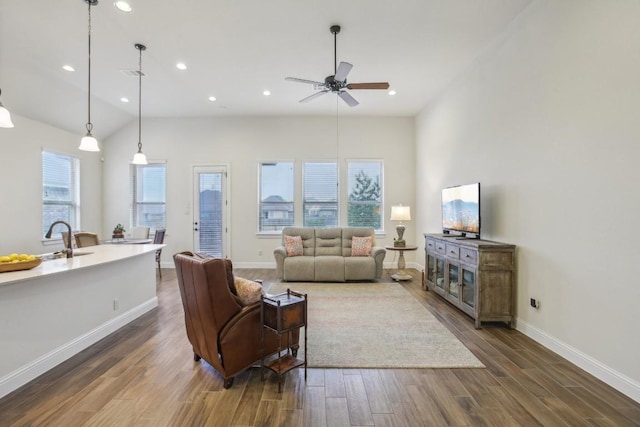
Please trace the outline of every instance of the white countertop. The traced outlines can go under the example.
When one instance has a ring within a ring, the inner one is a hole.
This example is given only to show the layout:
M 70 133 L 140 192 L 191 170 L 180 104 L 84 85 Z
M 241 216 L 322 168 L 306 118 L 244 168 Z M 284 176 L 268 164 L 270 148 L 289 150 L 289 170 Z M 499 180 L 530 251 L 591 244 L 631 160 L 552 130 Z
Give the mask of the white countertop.
M 74 249 L 74 257 L 69 259 L 63 258 L 49 260 L 45 260 L 38 266 L 34 269 L 0 273 L 0 286 L 7 285 L 23 281 L 90 267 L 105 264 L 155 251 L 164 247 L 164 244 L 103 244 L 95 246 Z

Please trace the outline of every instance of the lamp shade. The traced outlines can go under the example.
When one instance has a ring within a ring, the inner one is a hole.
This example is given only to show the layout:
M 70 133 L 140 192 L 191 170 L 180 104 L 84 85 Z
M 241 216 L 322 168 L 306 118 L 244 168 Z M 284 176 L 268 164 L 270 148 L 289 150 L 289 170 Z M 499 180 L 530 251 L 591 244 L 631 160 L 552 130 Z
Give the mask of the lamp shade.
M 391 215 L 390 220 L 395 221 L 407 221 L 411 220 L 410 210 L 410 206 L 404 206 L 400 205 L 398 206 L 392 206 L 391 211 Z
M 1 102 L 0 103 L 0 127 L 7 128 L 13 128 L 14 126 L 11 120 L 10 114 L 8 110 L 3 106 Z
M 95 137 L 92 136 L 91 133 L 87 133 L 81 140 L 79 147 L 80 150 L 85 151 L 97 152 L 100 151 L 98 144 L 98 142 Z
M 140 165 L 144 165 L 148 164 L 146 157 L 140 150 L 139 152 L 138 152 L 134 155 L 132 163 L 135 164 Z

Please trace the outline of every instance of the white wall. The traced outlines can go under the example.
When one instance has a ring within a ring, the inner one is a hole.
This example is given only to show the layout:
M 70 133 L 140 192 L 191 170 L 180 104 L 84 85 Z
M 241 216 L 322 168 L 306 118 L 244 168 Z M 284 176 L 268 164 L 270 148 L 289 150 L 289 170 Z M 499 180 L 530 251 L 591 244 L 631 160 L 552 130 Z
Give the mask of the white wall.
M 346 186 L 346 159 L 383 159 L 385 186 L 385 235 L 378 238 L 378 244 L 392 244 L 396 224 L 388 221 L 391 204 L 414 205 L 414 180 L 415 172 L 412 154 L 415 150 L 414 118 L 401 117 L 339 117 L 339 133 L 336 139 L 336 117 L 293 117 L 202 118 L 182 119 L 144 119 L 142 136 L 143 149 L 148 159 L 167 160 L 167 246 L 163 252 L 163 265 L 173 267 L 172 255 L 178 251 L 193 250 L 193 171 L 193 165 L 216 164 L 228 164 L 230 169 L 231 241 L 229 256 L 236 266 L 255 267 L 276 267 L 272 251 L 280 242 L 280 236 L 267 238 L 257 236 L 258 166 L 259 161 L 292 160 L 296 162 L 297 180 L 296 194 L 299 202 L 301 194 L 301 163 L 306 160 L 335 160 L 338 150 L 342 168 L 341 181 Z M 133 122 L 110 138 L 104 145 L 104 218 L 102 233 L 106 237 L 117 223 L 129 224 L 129 163 L 137 147 L 137 122 Z M 407 222 L 407 233 L 410 237 L 414 234 L 414 222 Z M 411 264 L 416 254 L 406 253 L 407 262 Z M 342 221 L 346 223 L 346 209 L 342 209 Z M 386 262 L 394 261 L 393 254 L 388 254 Z M 301 226 L 300 214 L 295 222 Z M 340 192 L 345 207 L 344 192 Z
M 79 142 L 85 131 L 80 117 L 79 134 L 74 134 L 13 114 L 14 128 L 0 128 L 0 222 L 2 226 L 2 236 L 0 240 L 0 255 L 16 252 L 38 254 L 59 249 L 63 246 L 43 246 L 42 219 L 42 189 L 41 154 L 43 149 L 69 155 L 81 159 L 80 173 L 81 181 L 81 210 L 82 228 L 89 231 L 101 229 L 102 223 L 102 204 L 101 181 L 102 170 L 100 153 L 81 152 L 77 149 Z M 64 227 L 58 226 L 62 232 Z
M 640 346 L 637 309 L 640 298 L 640 248 L 637 243 L 640 200 L 638 196 L 640 145 L 640 36 L 637 24 L 640 13 L 640 1 L 557 1 L 537 1 L 513 23 L 509 31 L 417 118 L 417 211 L 423 213 L 418 220 L 416 233 L 440 231 L 440 189 L 445 186 L 480 181 L 482 186 L 482 216 L 483 238 L 517 244 L 517 328 L 640 401 Z M 529 307 L 530 296 L 542 301 L 539 311 Z

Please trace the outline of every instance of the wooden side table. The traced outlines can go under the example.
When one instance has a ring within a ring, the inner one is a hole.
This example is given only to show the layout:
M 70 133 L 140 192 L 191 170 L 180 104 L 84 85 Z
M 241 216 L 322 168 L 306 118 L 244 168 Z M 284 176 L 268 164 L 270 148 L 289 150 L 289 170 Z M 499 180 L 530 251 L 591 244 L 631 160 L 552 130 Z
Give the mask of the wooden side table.
M 290 346 L 290 334 L 295 328 L 307 327 L 307 294 L 303 294 L 287 289 L 286 293 L 261 298 L 261 322 L 263 326 L 262 333 L 261 358 L 261 364 L 263 368 L 261 378 L 264 379 L 264 367 L 278 375 L 278 392 L 281 393 L 282 376 L 294 368 L 304 366 L 305 382 L 307 378 L 307 334 L 305 329 L 304 348 L 304 360 L 298 358 L 291 353 Z M 278 348 L 276 357 L 266 362 L 264 353 L 265 343 L 265 332 L 267 328 L 275 331 L 278 336 Z M 282 355 L 282 337 L 285 333 L 287 337 L 287 352 Z
M 394 280 L 398 281 L 407 280 L 411 280 L 412 276 L 406 273 L 404 270 L 406 266 L 404 256 L 404 251 L 412 251 L 417 250 L 417 246 L 408 245 L 403 247 L 395 246 L 385 246 L 385 249 L 391 251 L 399 251 L 398 266 L 398 271 L 396 274 L 392 274 L 391 277 Z

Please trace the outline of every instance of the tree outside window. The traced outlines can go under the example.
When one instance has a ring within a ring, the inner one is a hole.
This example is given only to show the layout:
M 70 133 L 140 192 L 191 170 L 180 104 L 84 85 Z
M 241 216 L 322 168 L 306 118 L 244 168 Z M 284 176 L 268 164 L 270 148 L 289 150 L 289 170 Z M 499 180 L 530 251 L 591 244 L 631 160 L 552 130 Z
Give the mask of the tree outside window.
M 373 227 L 377 232 L 382 230 L 382 187 L 382 162 L 378 161 L 349 162 L 348 167 L 348 186 L 349 190 L 348 201 L 348 226 L 365 227 Z

